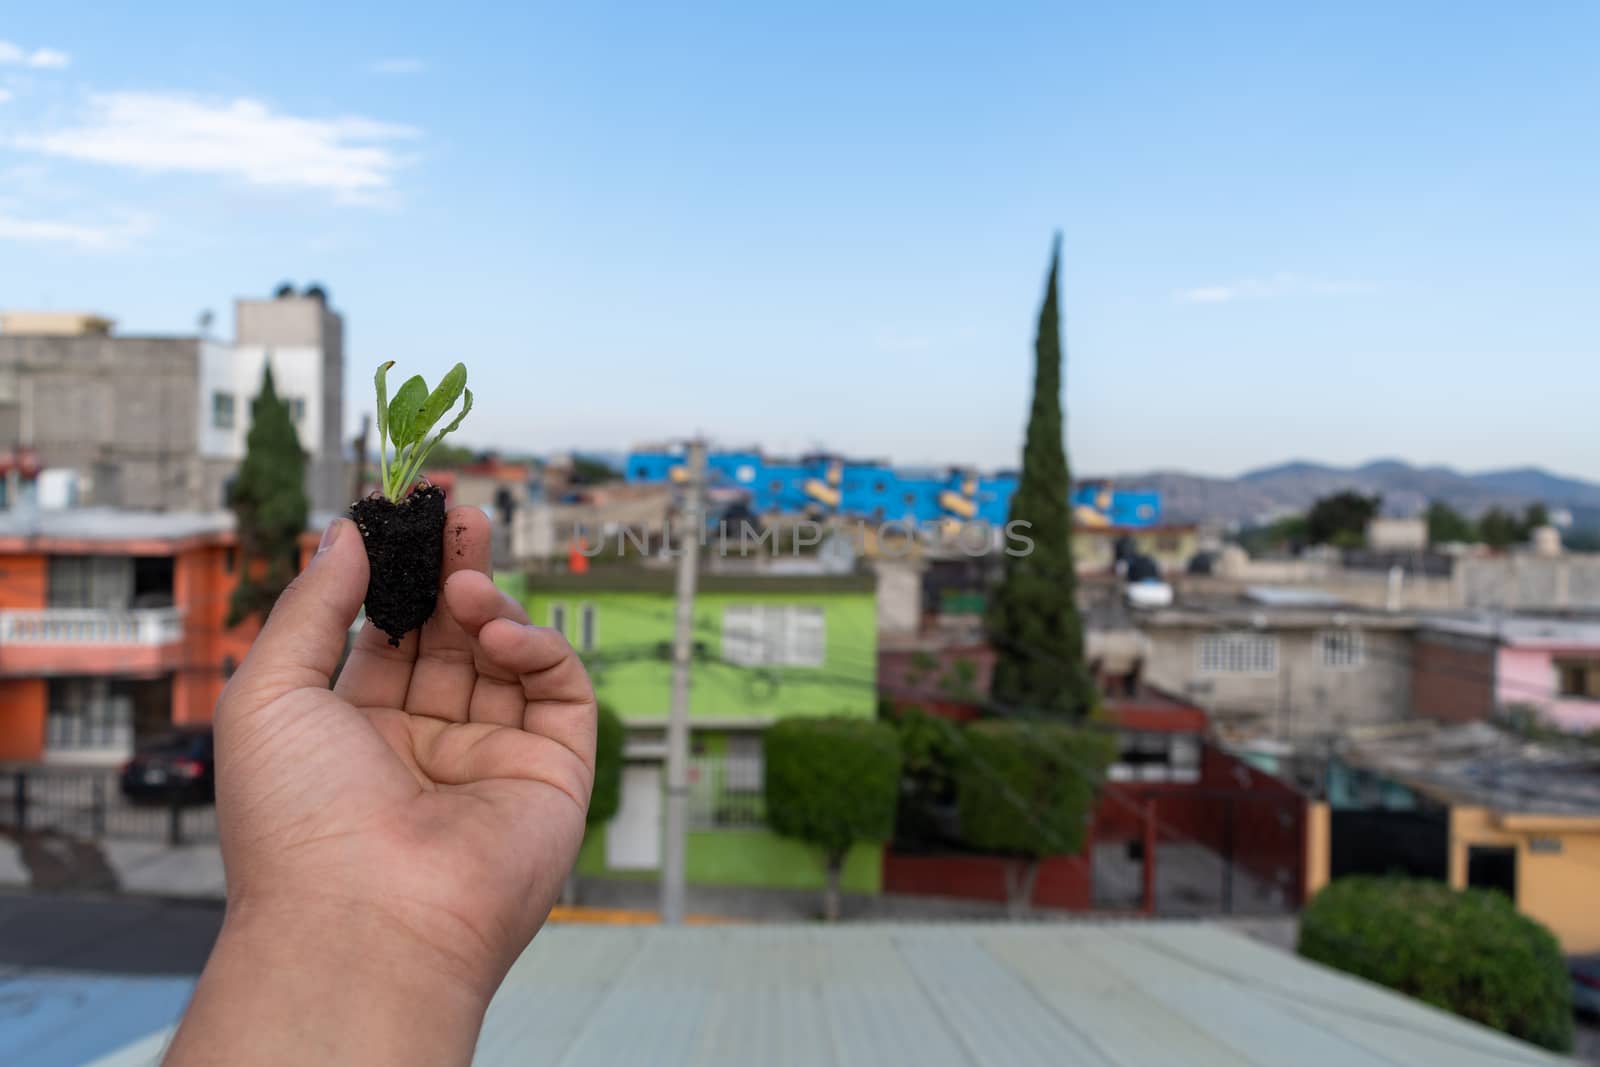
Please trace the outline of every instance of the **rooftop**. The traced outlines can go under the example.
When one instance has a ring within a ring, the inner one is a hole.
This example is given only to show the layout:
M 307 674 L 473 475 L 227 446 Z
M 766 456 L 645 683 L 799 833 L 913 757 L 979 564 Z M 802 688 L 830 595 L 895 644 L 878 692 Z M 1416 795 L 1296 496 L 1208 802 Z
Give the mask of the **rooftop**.
M 1421 620 L 1423 628 L 1452 634 L 1498 640 L 1502 644 L 1533 647 L 1546 646 L 1568 647 L 1575 646 L 1600 646 L 1600 618 L 1568 617 L 1553 618 L 1528 615 L 1484 615 L 1470 616 L 1431 616 Z
M 482 1067 L 535 1063 L 589 1065 L 841 1064 L 958 1067 L 980 1064 L 1116 1067 L 1305 1064 L 1479 1067 L 1566 1062 L 1462 1019 L 1213 926 L 1188 923 L 1093 923 L 1023 924 L 547 928 L 513 968 L 487 1014 L 474 1062 Z M 95 1063 L 95 1067 L 129 1067 L 154 1062 L 168 1033 L 162 1030 Z
M 53 510 L 0 510 L 0 538 L 95 540 L 111 541 L 178 539 L 230 531 L 235 527 L 232 512 L 157 512 L 94 507 Z
M 1447 802 L 1479 805 L 1503 814 L 1577 816 L 1600 816 L 1600 750 L 1577 741 L 1532 741 L 1488 723 L 1478 722 L 1446 726 L 1428 721 L 1411 721 L 1363 731 L 1340 754 L 1346 762 L 1394 779 Z

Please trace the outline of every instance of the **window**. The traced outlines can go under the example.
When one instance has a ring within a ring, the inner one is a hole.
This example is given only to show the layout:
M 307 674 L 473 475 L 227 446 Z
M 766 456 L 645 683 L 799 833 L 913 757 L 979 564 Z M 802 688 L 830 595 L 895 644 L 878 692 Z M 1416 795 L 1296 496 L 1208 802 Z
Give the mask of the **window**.
M 565 603 L 555 603 L 550 606 L 549 613 L 549 627 L 565 635 L 566 631 L 566 620 L 567 612 Z
M 1214 634 L 1201 637 L 1198 646 L 1198 668 L 1200 674 L 1246 674 L 1271 675 L 1277 672 L 1278 644 L 1276 637 L 1257 634 Z
M 122 612 L 130 607 L 134 599 L 135 579 L 133 558 L 126 556 L 51 556 L 48 560 L 46 605 L 51 608 L 93 609 Z
M 237 568 L 237 547 L 229 547 L 224 550 L 223 559 L 224 574 L 234 574 Z
M 287 396 L 283 398 L 292 421 L 298 425 L 303 421 L 305 413 L 305 401 L 303 397 Z
M 1202 745 L 1198 735 L 1144 731 L 1122 731 L 1119 736 L 1120 754 L 1108 772 L 1110 779 L 1118 781 L 1156 781 L 1195 782 L 1199 781 Z
M 235 426 L 235 398 L 232 393 L 221 391 L 214 391 L 212 395 L 212 424 L 215 429 L 232 430 Z
M 595 647 L 596 641 L 596 619 L 595 606 L 591 603 L 580 604 L 580 621 L 578 650 L 582 652 L 592 651 Z
M 1557 674 L 1557 687 L 1560 696 L 1579 699 L 1600 700 L 1600 660 L 1567 660 L 1557 659 L 1554 664 Z
M 127 752 L 132 750 L 134 730 L 134 700 L 129 684 L 102 677 L 68 677 L 50 679 L 48 686 L 48 710 L 46 726 L 46 748 L 55 751 L 78 751 L 91 750 Z
M 733 605 L 724 610 L 721 653 L 727 662 L 745 666 L 780 666 L 821 667 L 825 658 L 825 627 L 823 611 L 820 607 L 767 605 Z
M 1340 670 L 1358 669 L 1364 665 L 1364 644 L 1362 631 L 1350 629 L 1318 631 L 1314 637 L 1318 664 L 1324 668 Z

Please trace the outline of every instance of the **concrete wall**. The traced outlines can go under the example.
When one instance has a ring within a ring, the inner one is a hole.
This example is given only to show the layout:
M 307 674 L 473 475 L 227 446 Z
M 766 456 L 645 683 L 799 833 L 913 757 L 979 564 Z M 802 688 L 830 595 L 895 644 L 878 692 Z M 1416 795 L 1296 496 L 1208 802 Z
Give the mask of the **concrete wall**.
M 922 618 L 922 568 L 909 561 L 879 560 L 876 565 L 877 585 L 877 619 L 879 635 L 913 634 L 919 630 Z
M 1553 558 L 1520 555 L 1464 559 L 1457 563 L 1455 578 L 1460 606 L 1475 608 L 1600 610 L 1600 554 L 1573 554 Z
M 15 439 L 0 441 L 0 446 L 33 445 L 45 467 L 78 470 L 88 483 L 87 503 L 155 509 L 198 509 L 209 505 L 195 460 L 198 441 L 196 411 L 201 344 L 197 338 L 119 338 L 104 336 L 46 336 L 0 335 L 0 376 L 10 380 L 16 410 L 4 420 Z
M 1150 651 L 1144 675 L 1153 685 L 1188 699 L 1210 712 L 1222 724 L 1255 725 L 1286 737 L 1314 736 L 1356 725 L 1396 721 L 1411 714 L 1410 637 L 1408 631 L 1363 630 L 1364 659 L 1359 667 L 1335 668 L 1322 665 L 1317 652 L 1316 629 L 1282 629 L 1261 632 L 1278 640 L 1277 670 L 1261 674 L 1200 673 L 1199 647 L 1203 637 L 1222 632 L 1212 628 L 1153 626 L 1146 629 Z

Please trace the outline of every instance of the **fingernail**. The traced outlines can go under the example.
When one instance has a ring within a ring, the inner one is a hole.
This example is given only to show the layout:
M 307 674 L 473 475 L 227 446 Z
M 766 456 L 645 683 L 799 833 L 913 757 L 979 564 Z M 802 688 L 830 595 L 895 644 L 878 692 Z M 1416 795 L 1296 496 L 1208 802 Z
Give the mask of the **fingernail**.
M 319 555 L 331 547 L 338 536 L 344 524 L 340 519 L 334 519 L 327 527 L 322 537 L 317 551 Z

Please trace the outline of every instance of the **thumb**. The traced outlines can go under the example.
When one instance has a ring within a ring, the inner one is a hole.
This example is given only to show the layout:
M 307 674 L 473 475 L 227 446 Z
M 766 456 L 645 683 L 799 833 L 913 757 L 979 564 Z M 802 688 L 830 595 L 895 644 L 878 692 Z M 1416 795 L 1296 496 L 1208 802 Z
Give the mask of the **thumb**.
M 230 686 L 264 704 L 296 688 L 328 688 L 331 675 L 344 653 L 349 628 L 362 604 L 368 581 L 368 562 L 360 533 L 352 521 L 339 517 L 327 527 L 317 551 L 307 567 L 281 594 Z

